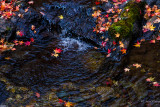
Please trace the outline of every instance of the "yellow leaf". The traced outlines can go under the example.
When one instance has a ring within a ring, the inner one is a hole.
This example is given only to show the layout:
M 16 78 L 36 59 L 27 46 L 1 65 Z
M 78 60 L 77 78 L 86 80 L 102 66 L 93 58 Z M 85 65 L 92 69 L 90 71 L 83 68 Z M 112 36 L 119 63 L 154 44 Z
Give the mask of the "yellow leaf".
M 154 81 L 155 78 L 151 77 L 150 78 L 149 77 L 150 81 Z
M 65 106 L 67 107 L 71 107 L 74 106 L 74 103 L 67 101 L 69 102 L 65 102 Z
M 119 44 L 120 48 L 124 48 L 124 46 L 123 42 L 119 41 Z
M 10 60 L 12 58 L 8 57 L 5 57 L 6 60 Z
M 117 33 L 114 35 L 118 38 L 120 35 L 121 34 Z
M 136 44 L 132 46 L 139 47 L 140 47 L 140 43 L 134 43 Z
M 64 18 L 61 14 L 59 17 L 58 15 L 59 19 L 63 19 Z
M 51 57 L 52 56 L 58 57 L 59 55 L 57 53 L 53 54 L 55 53 L 51 53 Z
M 154 27 L 155 28 L 152 24 L 150 27 L 151 32 L 152 31 L 154 31 Z
M 4 40 L 6 39 L 2 38 L 1 38 L 0 42 L 3 43 L 4 43 Z

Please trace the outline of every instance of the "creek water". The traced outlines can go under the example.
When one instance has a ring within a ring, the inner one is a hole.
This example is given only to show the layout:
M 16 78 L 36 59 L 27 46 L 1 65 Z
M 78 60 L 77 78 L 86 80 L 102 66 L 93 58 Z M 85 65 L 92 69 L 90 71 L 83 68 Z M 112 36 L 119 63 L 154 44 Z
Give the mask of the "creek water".
M 43 32 L 43 36 L 47 35 L 45 39 L 39 40 L 42 35 L 36 35 L 37 37 L 34 42 L 29 46 L 15 46 L 16 50 L 3 52 L 0 59 L 0 68 L 1 72 L 0 75 L 3 81 L 1 86 L 3 90 L 1 94 L 1 98 L 0 103 L 5 104 L 10 106 L 31 105 L 35 104 L 37 106 L 43 107 L 58 106 L 62 106 L 58 101 L 58 99 L 75 103 L 77 107 L 82 107 L 97 106 L 99 107 L 103 106 L 105 107 L 110 105 L 114 107 L 122 106 L 126 105 L 130 105 L 131 101 L 135 105 L 141 102 L 139 99 L 144 98 L 148 94 L 150 90 L 146 90 L 145 84 L 140 83 L 145 80 L 145 75 L 137 74 L 133 73 L 127 76 L 122 73 L 120 74 L 111 70 L 103 69 L 101 71 L 102 66 L 110 68 L 109 66 L 114 66 L 109 63 L 102 65 L 106 58 L 106 56 L 102 54 L 93 48 L 94 46 L 83 41 L 77 38 L 73 38 L 69 37 L 63 33 L 50 35 L 50 30 Z M 71 2 L 79 3 L 80 7 L 84 5 L 88 5 L 90 9 L 94 5 L 94 1 L 85 0 L 80 1 L 76 0 L 71 1 L 63 0 L 57 1 L 59 0 L 45 0 L 34 0 L 34 4 L 32 7 L 37 11 L 45 10 L 45 6 L 52 8 L 51 4 L 55 4 L 64 8 L 73 3 Z M 58 57 L 51 56 L 51 52 L 52 54 L 56 48 L 60 48 L 63 50 Z M 54 12 L 48 12 L 44 11 L 46 12 L 46 16 L 50 22 L 52 22 L 53 17 L 52 16 Z M 110 85 L 110 78 L 108 78 L 113 76 L 114 81 L 119 80 L 118 84 L 111 88 L 112 82 Z M 36 100 L 34 92 L 39 92 L 42 97 Z M 19 92 L 22 86 L 30 90 L 26 92 Z M 71 19 L 65 21 L 67 27 L 69 26 L 68 24 Z M 69 10 L 69 15 L 74 16 L 73 12 Z M 21 97 L 22 102 L 19 101 L 17 95 Z M 123 77 L 123 79 L 119 79 L 116 75 Z M 5 57 L 10 57 L 10 60 L 6 60 Z M 93 27 L 91 24 L 90 26 L 91 30 Z M 60 14 L 56 14 L 57 17 Z M 5 86 L 8 91 L 5 90 Z M 24 97 L 25 95 L 30 97 Z M 12 98 L 11 100 L 6 98 Z M 83 13 L 81 17 L 83 18 Z M 52 99 L 54 100 L 50 99 L 50 95 Z M 47 16 L 50 16 L 49 19 Z M 113 64 L 116 65 L 116 62 Z M 71 21 L 74 22 L 75 20 Z M 59 35 L 55 36 L 52 35 Z M 6 99 L 8 100 L 5 102 Z

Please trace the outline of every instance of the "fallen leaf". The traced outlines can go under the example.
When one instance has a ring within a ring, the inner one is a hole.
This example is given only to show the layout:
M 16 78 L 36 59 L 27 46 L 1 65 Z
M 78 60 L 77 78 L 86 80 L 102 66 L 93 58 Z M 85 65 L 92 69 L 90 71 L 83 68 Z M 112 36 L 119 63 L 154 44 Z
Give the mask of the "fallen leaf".
M 101 15 L 101 11 L 99 9 L 98 11 L 94 11 L 94 13 L 92 15 L 95 19 L 96 17 Z
M 0 43 L 4 43 L 4 40 L 6 39 L 2 38 L 1 37 Z
M 62 50 L 57 48 L 53 51 L 56 53 L 61 53 L 62 51 Z
M 122 48 L 124 49 L 121 49 L 122 54 L 126 54 L 126 49 Z
M 125 72 L 129 72 L 131 70 L 129 68 L 125 68 L 124 70 Z
M 17 31 L 16 34 L 22 37 L 24 35 L 22 31 Z
M 156 78 L 151 77 L 150 77 L 145 80 L 149 82 L 155 81 L 153 80 Z
M 13 51 L 14 51 L 17 49 L 15 48 L 10 49 Z
M 12 41 L 15 43 L 18 43 L 18 41 L 16 40 Z
M 124 48 L 124 46 L 123 42 L 119 41 L 119 44 L 120 48 Z
M 139 40 L 142 42 L 143 42 L 146 40 L 144 39 Z
M 160 36 L 159 35 L 156 39 L 156 40 L 160 40 Z
M 115 45 L 116 45 L 116 42 L 114 40 L 112 44 Z
M 68 101 L 67 103 L 66 101 L 64 105 L 67 107 L 72 107 L 73 105 L 73 103 Z
M 19 41 L 19 45 L 23 45 L 25 43 L 23 41 Z
M 112 50 L 115 51 L 117 49 L 115 48 Z
M 57 102 L 62 103 L 64 102 L 62 99 L 58 99 L 59 101 Z
M 4 2 L 6 1 L 1 1 L 1 11 L 5 10 L 6 3 Z
M 6 60 L 10 60 L 12 58 L 8 57 L 5 57 Z
M 141 2 L 141 0 L 136 0 L 137 3 Z
M 114 81 L 112 81 L 115 86 L 118 86 L 118 81 L 112 80 Z
M 36 33 L 36 30 L 34 30 L 34 33 Z
M 60 18 L 58 19 L 63 19 L 64 18 L 63 15 L 57 16 Z
M 18 17 L 23 18 L 23 14 L 18 14 Z
M 26 7 L 25 12 L 28 12 L 28 8 L 27 9 Z
M 33 4 L 35 2 L 33 1 L 29 1 L 28 4 Z
M 94 47 L 94 49 L 99 49 L 96 47 Z
M 116 38 L 119 38 L 120 34 L 118 33 L 115 34 Z
M 155 43 L 156 41 L 155 40 L 151 40 L 150 43 Z
M 44 17 L 45 13 L 44 12 L 40 12 L 40 15 L 41 13 Z
M 132 65 L 136 67 L 136 68 L 140 68 L 141 66 L 142 65 L 137 63 Z
M 30 43 L 30 41 L 26 41 L 25 44 L 25 46 L 30 46 L 31 41 Z
M 33 24 L 31 27 L 31 30 L 35 30 L 35 26 Z
M 96 0 L 95 4 L 98 5 L 101 3 L 97 1 Z
M 106 53 L 110 54 L 111 53 L 111 49 L 108 49 L 108 52 Z
M 104 47 L 105 47 L 107 42 L 103 42 L 103 40 L 101 44 L 103 48 Z
M 107 56 L 106 54 L 106 57 L 110 57 L 111 55 L 111 54 L 110 52 Z
M 31 40 L 29 41 L 34 42 L 34 38 L 33 37 L 29 39 Z
M 108 2 L 108 0 L 100 0 L 103 2 Z
M 132 46 L 139 47 L 140 47 L 140 44 L 142 43 L 134 43 L 136 44 Z
M 37 92 L 36 91 L 35 95 L 38 99 L 40 96 L 41 95 Z
M 56 53 L 51 53 L 51 56 L 55 56 L 57 58 L 59 55 Z
M 155 28 L 152 24 L 150 27 L 151 32 L 152 31 L 154 31 L 154 27 Z
M 153 86 L 157 86 L 155 87 L 160 86 L 160 84 L 156 82 L 153 82 Z
M 108 14 L 104 16 L 108 18 L 110 16 Z

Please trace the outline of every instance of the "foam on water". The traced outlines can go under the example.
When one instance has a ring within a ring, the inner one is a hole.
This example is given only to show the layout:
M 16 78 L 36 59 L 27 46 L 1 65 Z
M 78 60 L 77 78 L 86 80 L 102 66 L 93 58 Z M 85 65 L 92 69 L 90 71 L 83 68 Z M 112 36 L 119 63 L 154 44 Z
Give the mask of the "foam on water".
M 59 41 L 59 46 L 63 48 L 64 51 L 70 50 L 79 51 L 83 51 L 90 47 L 89 45 L 79 40 L 72 38 L 68 38 L 70 37 L 66 38 L 62 38 L 60 42 Z

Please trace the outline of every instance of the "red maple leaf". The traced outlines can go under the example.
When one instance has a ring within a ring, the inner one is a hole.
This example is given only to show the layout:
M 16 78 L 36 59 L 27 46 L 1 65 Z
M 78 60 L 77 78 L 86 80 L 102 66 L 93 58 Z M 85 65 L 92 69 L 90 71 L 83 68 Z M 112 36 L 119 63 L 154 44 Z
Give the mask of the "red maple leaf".
M 117 42 L 113 41 L 113 45 L 116 45 L 116 43 Z
M 141 2 L 141 0 L 136 0 L 137 3 Z
M 108 49 L 108 54 L 111 53 L 111 49 Z
M 34 38 L 33 37 L 29 39 L 31 40 L 29 41 L 34 42 Z
M 26 41 L 25 44 L 25 46 L 29 46 L 31 42 L 30 41 Z
M 53 51 L 56 53 L 61 53 L 62 51 L 62 50 L 57 48 Z
M 98 5 L 101 3 L 97 1 L 96 0 L 95 4 Z
M 58 99 L 59 101 L 57 102 L 62 103 L 64 102 L 62 99 Z
M 108 14 L 104 16 L 108 18 L 110 16 Z
M 160 84 L 159 83 L 156 83 L 152 85 L 155 86 L 157 87 L 160 86 Z

